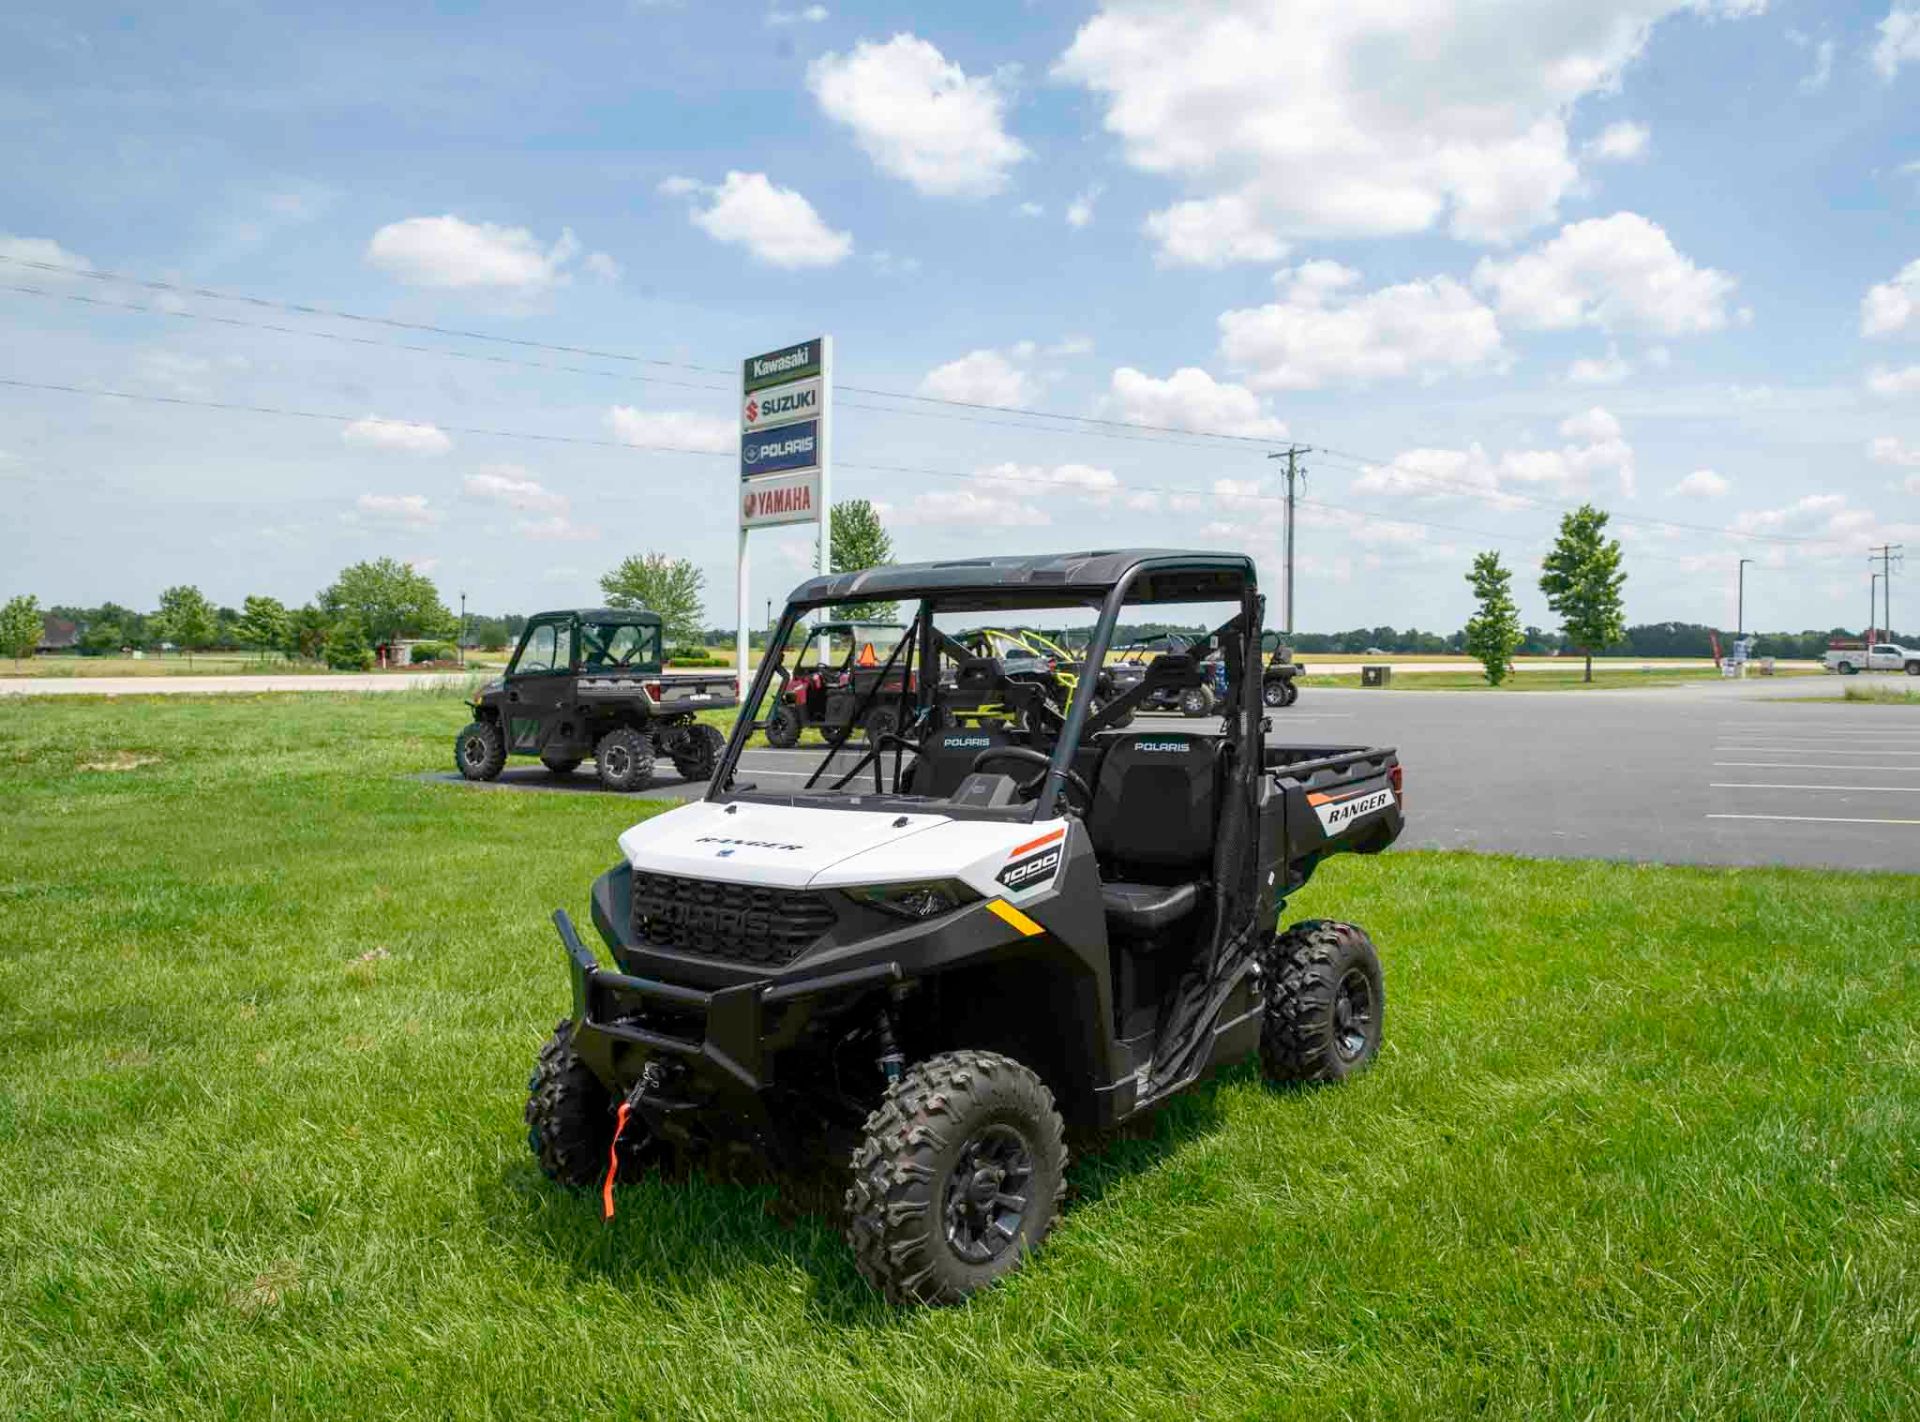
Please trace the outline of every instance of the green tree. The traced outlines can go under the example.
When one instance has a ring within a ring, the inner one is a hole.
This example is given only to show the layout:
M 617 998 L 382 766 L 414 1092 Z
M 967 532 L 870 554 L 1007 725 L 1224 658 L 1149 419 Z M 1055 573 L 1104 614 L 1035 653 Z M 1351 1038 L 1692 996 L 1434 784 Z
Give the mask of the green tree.
M 358 622 L 351 618 L 344 618 L 329 630 L 321 652 L 327 665 L 333 670 L 362 671 L 372 668 L 374 658 Z
M 287 637 L 281 648 L 289 657 L 313 661 L 321 658 L 330 627 L 325 613 L 310 603 L 290 613 Z
M 207 646 L 213 639 L 216 629 L 214 608 L 196 586 L 176 585 L 161 593 L 159 607 L 152 620 L 159 636 L 187 652 L 190 666 L 193 652 Z
M 342 570 L 333 584 L 320 594 L 319 605 L 330 624 L 353 621 L 367 645 L 378 646 L 403 636 L 441 637 L 454 635 L 457 621 L 444 605 L 433 582 L 407 564 L 386 557 L 357 563 Z
M 36 597 L 28 594 L 12 597 L 0 610 L 0 645 L 16 662 L 34 655 L 43 636 L 43 620 Z
M 840 573 L 888 565 L 894 561 L 894 552 L 890 537 L 872 503 L 864 498 L 833 503 L 830 518 L 832 573 Z M 892 620 L 897 616 L 897 602 L 869 602 L 838 609 L 836 614 L 855 619 Z
M 702 602 L 704 574 L 689 560 L 651 551 L 643 556 L 629 556 L 598 581 L 609 606 L 620 608 L 645 608 L 661 616 L 665 639 L 670 646 L 699 642 L 706 614 Z
M 1544 560 L 1540 586 L 1552 610 L 1562 619 L 1562 629 L 1569 643 L 1585 655 L 1585 681 L 1592 681 L 1592 655 L 1625 639 L 1624 608 L 1621 591 L 1627 576 L 1621 568 L 1622 548 L 1618 541 L 1605 537 L 1608 515 L 1587 503 L 1563 516 L 1557 541 Z
M 287 641 L 291 631 L 290 615 L 283 604 L 269 595 L 247 596 L 234 630 L 241 644 L 260 653 L 263 658 L 266 651 L 281 648 Z
M 1517 608 L 1510 593 L 1511 574 L 1503 565 L 1497 552 L 1488 551 L 1477 554 L 1467 579 L 1472 587 L 1477 601 L 1477 611 L 1466 623 L 1465 640 L 1467 652 L 1482 663 L 1489 684 L 1498 687 L 1509 673 L 1514 654 L 1522 635 Z

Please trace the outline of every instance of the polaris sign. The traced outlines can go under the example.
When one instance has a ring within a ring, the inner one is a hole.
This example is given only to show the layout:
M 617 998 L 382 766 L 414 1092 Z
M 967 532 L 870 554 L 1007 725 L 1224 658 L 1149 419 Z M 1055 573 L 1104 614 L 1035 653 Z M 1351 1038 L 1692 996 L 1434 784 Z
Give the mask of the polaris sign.
M 811 420 L 744 434 L 741 443 L 741 473 L 743 480 L 766 474 L 793 472 L 816 467 L 819 462 L 819 433 L 817 421 Z

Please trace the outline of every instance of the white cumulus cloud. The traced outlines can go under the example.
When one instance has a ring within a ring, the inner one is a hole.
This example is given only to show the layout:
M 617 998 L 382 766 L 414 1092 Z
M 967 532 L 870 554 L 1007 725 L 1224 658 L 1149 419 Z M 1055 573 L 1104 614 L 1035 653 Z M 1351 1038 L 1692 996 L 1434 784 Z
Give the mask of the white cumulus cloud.
M 1222 352 L 1233 367 L 1248 373 L 1248 385 L 1257 390 L 1317 388 L 1324 385 L 1416 377 L 1427 379 L 1485 368 L 1503 359 L 1502 337 L 1493 312 L 1466 287 L 1446 276 L 1413 281 L 1358 294 L 1350 292 L 1360 274 L 1332 262 L 1315 260 L 1277 274 L 1278 300 L 1266 306 L 1228 311 L 1219 316 Z
M 432 423 L 419 423 L 386 419 L 369 415 L 347 425 L 342 431 L 343 441 L 352 447 L 435 456 L 447 453 L 453 446 L 448 435 Z
M 1007 96 L 993 76 L 969 76 L 931 43 L 907 32 L 883 42 L 861 41 L 848 54 L 828 53 L 812 62 L 806 82 L 826 115 L 852 129 L 857 143 L 883 172 L 906 181 L 925 195 L 979 197 L 1002 191 L 1010 169 L 1029 155 L 1025 146 L 1005 130 Z
M 1502 319 L 1532 330 L 1563 330 L 1589 325 L 1607 331 L 1632 330 L 1671 336 L 1716 331 L 1728 323 L 1726 303 L 1736 284 L 1725 272 L 1700 267 L 1679 252 L 1661 227 L 1636 213 L 1622 212 L 1608 217 L 1571 223 L 1537 249 L 1509 260 L 1482 259 L 1474 271 L 1475 286 L 1491 293 Z
M 744 247 L 755 259 L 786 270 L 833 266 L 851 254 L 854 246 L 850 234 L 830 228 L 802 193 L 775 185 L 764 173 L 729 171 L 720 185 L 709 185 L 688 177 L 669 177 L 658 186 L 664 195 L 696 198 L 689 210 L 690 221 L 717 241 Z
M 504 504 L 517 510 L 553 513 L 564 513 L 570 505 L 567 497 L 546 488 L 521 466 L 504 464 L 487 466 L 464 479 L 464 489 L 470 496 Z
M 935 490 L 919 494 L 904 505 L 881 504 L 880 509 L 884 518 L 890 525 L 903 526 L 954 525 L 978 528 L 1046 526 L 1052 522 L 1048 513 L 1004 489 L 963 487 L 951 490 Z
M 1000 352 L 992 349 L 979 349 L 935 368 L 919 381 L 918 393 L 925 396 L 974 404 L 1014 407 L 1030 404 L 1035 394 L 1033 382 L 1026 372 Z
M 1920 467 L 1920 445 L 1908 445 L 1900 438 L 1893 436 L 1883 436 L 1872 439 L 1868 446 L 1868 456 L 1875 462 L 1904 467 Z
M 1730 480 L 1711 469 L 1699 469 L 1688 474 L 1673 486 L 1669 493 L 1683 497 L 1716 498 L 1724 496 L 1730 490 Z
M 1617 348 L 1610 346 L 1604 357 L 1584 358 L 1575 359 L 1568 367 L 1567 378 L 1571 383 L 1591 385 L 1611 385 L 1621 383 L 1633 373 L 1633 365 L 1619 355 Z
M 1387 464 L 1367 466 L 1350 486 L 1355 493 L 1429 500 L 1476 499 L 1500 510 L 1524 507 L 1541 492 L 1560 497 L 1583 497 L 1592 490 L 1596 476 L 1613 475 L 1622 497 L 1632 497 L 1637 490 L 1635 456 L 1618 419 L 1604 408 L 1594 407 L 1566 418 L 1558 428 L 1565 442 L 1560 447 L 1508 450 L 1496 458 L 1477 442 L 1466 449 L 1418 448 L 1405 451 Z
M 1287 426 L 1265 410 L 1261 399 L 1244 385 L 1218 381 L 1202 368 L 1181 367 L 1162 380 L 1130 367 L 1118 367 L 1111 375 L 1109 406 L 1123 420 L 1130 423 L 1260 438 L 1284 438 Z
M 1104 0 L 1056 64 L 1055 76 L 1085 86 L 1104 103 L 1104 124 L 1135 168 L 1178 182 L 1190 199 L 1238 198 L 1257 216 L 1250 225 L 1274 239 L 1411 234 L 1443 224 L 1454 236 L 1473 241 L 1509 241 L 1552 219 L 1580 178 L 1568 135 L 1569 117 L 1582 98 L 1614 90 L 1660 20 L 1688 9 L 1728 17 L 1755 12 L 1759 0 L 1610 0 L 1487 0 L 1469 7 L 1441 0 L 1220 0 L 1203 6 Z
M 1892 280 L 1872 286 L 1861 300 L 1861 333 L 1869 337 L 1881 337 L 1920 332 L 1920 258 L 1908 262 Z
M 616 437 L 629 444 L 702 452 L 728 453 L 738 449 L 739 428 L 733 420 L 694 412 L 642 410 L 629 406 L 614 406 L 607 411 L 605 421 Z
M 1920 7 L 1909 0 L 1897 0 L 1877 26 L 1878 39 L 1871 56 L 1873 66 L 1883 79 L 1892 81 L 1903 64 L 1920 60 Z
M 442 289 L 496 289 L 533 294 L 570 280 L 566 267 L 580 252 L 580 243 L 568 228 L 553 243 L 544 245 L 527 229 L 484 222 L 472 223 L 448 213 L 440 216 L 410 218 L 383 226 L 371 237 L 365 255 L 368 263 L 407 284 Z M 587 259 L 596 270 L 613 259 L 596 252 Z
M 430 526 L 441 521 L 442 514 L 431 507 L 427 496 L 418 494 L 399 495 L 363 493 L 356 499 L 356 509 L 363 515 L 412 527 Z
M 1920 394 L 1920 365 L 1913 365 L 1902 369 L 1876 368 L 1870 372 L 1867 378 L 1868 389 L 1876 395 L 1891 398 Z
M 1608 125 L 1585 146 L 1585 152 L 1597 161 L 1614 162 L 1628 162 L 1637 161 L 1645 157 L 1650 145 L 1651 132 L 1648 126 L 1639 122 L 1622 120 Z
M 1255 203 L 1241 193 L 1183 201 L 1148 216 L 1144 231 L 1157 242 L 1156 260 L 1160 265 L 1218 268 L 1237 263 L 1279 261 L 1290 249 L 1268 226 Z
M 24 237 L 0 233 L 0 256 L 9 259 L 6 265 L 26 264 L 34 280 L 62 280 L 60 273 L 45 271 L 49 267 L 84 273 L 94 269 L 93 264 L 83 256 L 69 251 L 50 238 Z M 14 275 L 21 275 L 16 269 Z

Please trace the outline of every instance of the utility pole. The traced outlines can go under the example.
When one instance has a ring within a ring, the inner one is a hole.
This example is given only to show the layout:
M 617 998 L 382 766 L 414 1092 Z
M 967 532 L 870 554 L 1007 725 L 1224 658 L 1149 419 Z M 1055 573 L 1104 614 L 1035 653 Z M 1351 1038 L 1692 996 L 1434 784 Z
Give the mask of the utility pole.
M 1739 558 L 1738 570 L 1737 618 L 1736 641 L 1741 640 L 1744 634 L 1744 568 L 1755 560 L 1748 558 Z
M 1869 562 L 1878 557 L 1881 563 L 1881 595 L 1884 601 L 1884 612 L 1883 625 L 1880 629 L 1886 638 L 1893 637 L 1890 604 L 1891 578 L 1896 559 L 1904 567 L 1904 545 L 1887 544 L 1869 550 Z
M 460 624 L 458 654 L 459 663 L 463 670 L 465 666 L 466 634 L 467 625 L 466 618 L 466 592 L 460 591 Z
M 1270 459 L 1286 458 L 1287 462 L 1287 488 L 1285 506 L 1284 560 L 1284 606 L 1283 633 L 1290 647 L 1293 638 L 1295 605 L 1294 594 L 1294 555 L 1296 512 L 1296 478 L 1304 482 L 1305 471 L 1297 465 L 1299 457 L 1311 452 L 1311 447 L 1290 446 L 1287 450 L 1268 454 Z
M 1879 593 L 1878 586 L 1882 576 L 1878 572 L 1870 574 L 1870 612 L 1868 624 L 1865 631 L 1865 641 L 1868 648 L 1879 639 L 1874 636 L 1875 629 L 1873 624 L 1877 614 Z

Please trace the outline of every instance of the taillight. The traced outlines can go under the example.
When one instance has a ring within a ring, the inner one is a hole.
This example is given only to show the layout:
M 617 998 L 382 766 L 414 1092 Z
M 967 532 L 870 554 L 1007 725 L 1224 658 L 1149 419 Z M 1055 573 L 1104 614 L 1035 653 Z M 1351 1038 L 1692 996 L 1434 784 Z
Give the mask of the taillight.
M 643 688 L 650 697 L 657 701 L 663 698 L 663 683 L 656 681 L 643 683 Z
M 1389 768 L 1389 779 L 1391 788 L 1396 798 L 1404 805 L 1403 782 L 1403 769 L 1400 763 L 1396 762 Z

